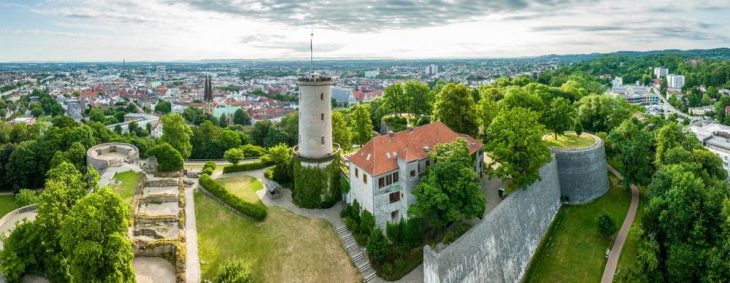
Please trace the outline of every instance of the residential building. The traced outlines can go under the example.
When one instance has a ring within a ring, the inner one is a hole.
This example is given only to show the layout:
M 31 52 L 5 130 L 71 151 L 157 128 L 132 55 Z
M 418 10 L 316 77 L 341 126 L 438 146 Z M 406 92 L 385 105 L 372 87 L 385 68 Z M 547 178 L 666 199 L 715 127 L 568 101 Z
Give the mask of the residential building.
M 427 66 L 425 70 L 427 75 L 434 75 L 438 74 L 438 65 L 432 64 L 431 64 Z
M 685 77 L 682 75 L 677 75 L 671 74 L 667 76 L 668 89 L 669 88 L 677 89 L 681 89 L 684 86 L 685 82 Z
M 374 78 L 378 76 L 379 76 L 380 72 L 379 70 L 373 70 L 369 71 L 365 71 L 364 73 L 364 76 L 367 78 Z
M 654 70 L 654 74 L 656 78 L 660 78 L 665 77 L 668 75 L 668 70 L 667 68 L 659 67 L 655 67 Z
M 723 167 L 728 173 L 728 181 L 730 181 L 730 126 L 727 126 L 713 122 L 711 123 L 703 123 L 695 124 L 689 127 L 691 132 L 693 132 L 696 136 L 709 151 L 717 155 L 723 161 Z
M 353 95 L 353 90 L 349 88 L 333 87 L 332 90 L 332 98 L 336 101 L 338 105 L 343 106 L 348 106 L 348 105 L 356 103 L 356 101 Z
M 416 198 L 412 193 L 420 178 L 431 164 L 428 154 L 436 145 L 452 142 L 460 138 L 466 139 L 469 148 L 469 152 L 474 158 L 474 168 L 477 173 L 482 172 L 484 156 L 481 150 L 482 144 L 472 137 L 456 133 L 440 121 L 427 125 L 381 136 L 377 136 L 372 139 L 358 151 L 345 157 L 348 167 L 348 177 L 350 184 L 350 190 L 346 196 L 346 201 L 351 204 L 356 200 L 364 210 L 371 212 L 375 217 L 377 226 L 384 228 L 388 222 L 397 222 L 407 217 L 407 208 L 416 202 Z
M 655 105 L 659 103 L 659 98 L 649 87 L 639 86 L 613 86 L 612 89 L 613 94 L 624 98 L 631 104 L 648 106 L 646 105 Z

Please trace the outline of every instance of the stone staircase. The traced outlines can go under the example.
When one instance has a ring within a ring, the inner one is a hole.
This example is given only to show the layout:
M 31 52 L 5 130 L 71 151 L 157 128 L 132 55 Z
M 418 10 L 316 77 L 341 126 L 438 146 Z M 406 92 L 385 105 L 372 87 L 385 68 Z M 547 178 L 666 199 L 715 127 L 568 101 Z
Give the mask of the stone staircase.
M 377 277 L 375 272 L 370 263 L 364 248 L 360 247 L 355 240 L 353 236 L 347 228 L 347 227 L 343 225 L 335 229 L 337 234 L 351 259 L 361 274 L 365 282 L 370 282 L 374 281 Z

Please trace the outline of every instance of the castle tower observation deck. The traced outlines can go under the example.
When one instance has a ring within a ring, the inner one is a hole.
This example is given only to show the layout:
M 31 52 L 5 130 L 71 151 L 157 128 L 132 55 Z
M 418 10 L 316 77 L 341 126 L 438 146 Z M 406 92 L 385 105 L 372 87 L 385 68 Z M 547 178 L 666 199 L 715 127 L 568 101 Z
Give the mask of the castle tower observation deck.
M 318 167 L 322 165 L 316 163 L 329 163 L 334 157 L 332 134 L 331 105 L 331 89 L 333 82 L 331 77 L 314 74 L 301 77 L 298 80 L 300 94 L 299 99 L 299 109 L 300 113 L 299 122 L 299 141 L 298 145 L 295 149 L 295 154 L 302 160 L 303 164 L 313 165 Z

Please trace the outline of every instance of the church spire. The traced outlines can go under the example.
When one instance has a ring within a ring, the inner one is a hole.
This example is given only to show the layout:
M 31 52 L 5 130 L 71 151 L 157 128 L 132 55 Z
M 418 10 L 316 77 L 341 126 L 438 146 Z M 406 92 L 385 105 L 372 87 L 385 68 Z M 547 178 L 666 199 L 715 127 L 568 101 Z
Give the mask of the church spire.
M 212 83 L 210 75 L 206 76 L 204 90 L 204 100 L 207 102 L 212 102 L 213 99 L 212 94 Z

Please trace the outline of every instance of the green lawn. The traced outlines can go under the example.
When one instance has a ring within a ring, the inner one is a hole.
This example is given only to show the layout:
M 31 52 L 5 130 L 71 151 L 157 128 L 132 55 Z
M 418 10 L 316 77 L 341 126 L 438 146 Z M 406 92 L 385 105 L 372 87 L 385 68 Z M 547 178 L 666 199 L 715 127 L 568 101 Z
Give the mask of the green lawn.
M 248 202 L 264 206 L 255 192 L 260 190 L 264 187 L 256 178 L 249 176 L 244 173 L 230 173 L 221 175 L 221 176 L 215 180 L 225 187 L 229 192 Z
M 617 269 L 617 273 L 620 273 L 622 269 L 628 268 L 628 266 L 634 265 L 637 260 L 638 254 L 639 241 L 640 239 L 636 232 L 640 225 L 645 209 L 648 205 L 649 202 L 648 197 L 648 193 L 646 188 L 640 188 L 640 202 L 637 210 L 637 214 L 623 248 L 619 259 L 619 263 Z M 621 278 L 617 274 L 616 279 Z M 622 282 L 620 280 L 615 281 Z
M 113 186 L 113 191 L 119 194 L 123 200 L 131 206 L 133 197 L 139 178 L 139 174 L 133 171 L 127 171 L 123 172 L 114 174 L 114 178 L 121 181 L 120 185 Z
M 591 135 L 587 134 L 583 134 L 579 136 L 572 132 L 565 132 L 565 135 L 558 135 L 556 141 L 555 135 L 551 134 L 545 136 L 544 139 L 551 146 L 562 148 L 572 149 L 579 148 L 584 148 L 592 145 L 595 143 L 595 139 Z
M 13 195 L 2 195 L 4 196 L 0 196 L 0 217 L 4 216 L 4 215 L 13 210 L 17 208 L 14 197 Z
M 536 254 L 525 278 L 525 282 L 600 282 L 606 261 L 605 256 L 605 251 L 613 245 L 613 239 L 605 239 L 599 235 L 596 226 L 598 216 L 604 213 L 609 214 L 619 229 L 626 215 L 631 199 L 630 194 L 624 191 L 617 179 L 611 175 L 610 179 L 611 187 L 607 194 L 595 201 L 585 205 L 563 205 L 556 217 L 548 233 Z
M 223 207 L 199 191 L 194 194 L 197 222 L 198 240 L 202 279 L 212 279 L 221 263 L 228 258 L 239 258 L 251 265 L 255 282 L 360 282 L 361 278 L 339 241 L 333 229 L 325 220 L 307 218 L 293 214 L 278 207 L 269 207 L 267 218 L 262 222 L 256 222 L 240 216 Z

